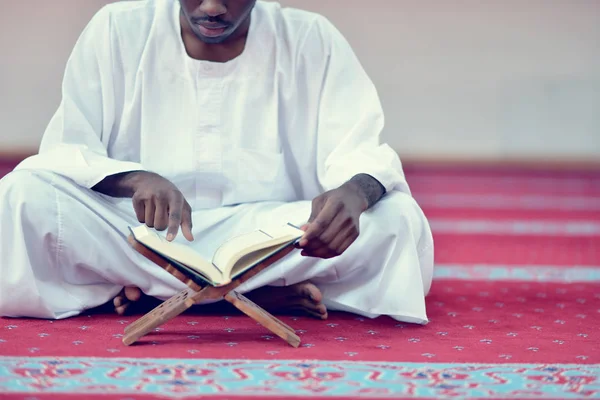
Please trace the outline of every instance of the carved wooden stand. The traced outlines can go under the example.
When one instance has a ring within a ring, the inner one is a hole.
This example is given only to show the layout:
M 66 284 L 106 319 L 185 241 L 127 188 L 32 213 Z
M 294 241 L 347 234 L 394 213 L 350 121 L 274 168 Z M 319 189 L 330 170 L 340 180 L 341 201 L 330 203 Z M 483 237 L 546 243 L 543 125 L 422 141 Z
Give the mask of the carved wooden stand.
M 167 300 L 154 309 L 125 328 L 123 343 L 127 345 L 131 345 L 154 329 L 176 317 L 194 305 L 206 300 L 216 300 L 225 299 L 245 314 L 253 319 L 294 347 L 299 347 L 300 339 L 292 328 L 282 322 L 235 290 L 240 285 L 266 268 L 291 252 L 295 248 L 291 246 L 264 261 L 227 285 L 222 287 L 215 287 L 208 285 L 204 287 L 200 286 L 170 264 L 168 260 L 151 251 L 136 241 L 133 237 L 129 236 L 128 240 L 132 247 L 147 258 L 163 268 L 189 287 Z

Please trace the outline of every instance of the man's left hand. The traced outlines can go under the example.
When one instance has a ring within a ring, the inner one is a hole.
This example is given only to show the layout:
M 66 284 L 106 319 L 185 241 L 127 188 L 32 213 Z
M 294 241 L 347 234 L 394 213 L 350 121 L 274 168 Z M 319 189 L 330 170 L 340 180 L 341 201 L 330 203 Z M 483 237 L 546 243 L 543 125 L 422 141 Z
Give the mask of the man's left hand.
M 323 193 L 312 201 L 312 211 L 308 223 L 301 228 L 306 231 L 297 246 L 302 248 L 302 255 L 311 257 L 330 258 L 340 255 L 356 240 L 359 234 L 359 217 L 368 207 L 368 201 L 358 185 L 349 182 L 336 189 Z

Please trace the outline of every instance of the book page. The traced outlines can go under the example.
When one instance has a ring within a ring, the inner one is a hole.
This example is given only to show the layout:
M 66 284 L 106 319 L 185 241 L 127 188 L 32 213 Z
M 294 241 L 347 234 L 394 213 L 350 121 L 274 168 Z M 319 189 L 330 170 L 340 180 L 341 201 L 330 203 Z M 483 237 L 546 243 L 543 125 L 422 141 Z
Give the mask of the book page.
M 222 244 L 216 251 L 213 256 L 212 263 L 217 266 L 225 266 L 232 257 L 237 253 L 245 248 L 247 248 L 255 246 L 273 239 L 273 237 L 259 230 L 257 230 L 234 237 Z
M 211 263 L 205 259 L 191 247 L 180 243 L 168 241 L 154 230 L 144 225 L 134 228 L 130 228 L 136 240 L 163 256 L 174 260 L 192 269 L 200 272 L 216 283 L 222 282 L 223 278 L 222 273 Z
M 231 263 L 232 259 L 246 253 L 251 249 L 258 249 L 264 246 L 272 246 L 280 243 L 286 240 L 293 240 L 302 236 L 304 232 L 290 225 L 283 225 L 276 227 L 271 227 L 246 233 L 232 238 L 227 241 L 220 246 L 215 253 L 212 260 L 213 264 L 220 268 L 226 274 L 226 266 Z
M 241 274 L 247 270 L 254 266 L 268 257 L 276 253 L 289 245 L 289 242 L 285 242 L 285 243 L 267 247 L 260 250 L 255 251 L 240 258 L 236 263 L 232 269 L 230 274 L 232 279 L 234 279 Z
M 301 237 L 305 232 L 296 227 L 290 224 L 286 224 L 280 226 L 270 227 L 266 227 L 262 229 L 263 232 L 270 236 L 274 238 L 284 237 L 286 236 Z

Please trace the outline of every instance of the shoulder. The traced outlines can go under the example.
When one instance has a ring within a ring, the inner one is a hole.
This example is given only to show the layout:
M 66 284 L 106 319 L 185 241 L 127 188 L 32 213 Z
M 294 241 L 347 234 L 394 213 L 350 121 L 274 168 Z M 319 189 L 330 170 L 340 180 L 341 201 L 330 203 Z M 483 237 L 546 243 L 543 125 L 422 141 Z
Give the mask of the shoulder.
M 128 22 L 143 23 L 152 21 L 157 12 L 160 11 L 160 5 L 161 1 L 157 0 L 139 0 L 135 1 L 119 1 L 105 5 L 96 13 L 91 22 L 102 20 L 105 22 L 109 21 L 120 25 Z
M 136 1 L 120 1 L 108 4 L 99 9 L 87 25 L 83 34 L 88 36 L 93 37 L 97 40 L 104 40 L 109 38 L 114 42 L 121 44 L 126 43 L 131 46 L 138 42 L 142 43 L 148 36 L 157 20 L 168 10 L 167 4 L 174 0 L 165 1 L 163 0 L 140 0 Z
M 120 1 L 108 4 L 99 9 L 89 22 L 79 38 L 75 50 L 80 57 L 87 57 L 91 52 L 95 52 L 96 58 L 102 59 L 107 63 L 110 58 L 121 68 L 128 69 L 137 65 L 149 47 L 149 43 L 154 41 L 160 43 L 169 39 L 175 31 L 173 26 L 175 5 L 177 0 L 137 0 L 135 1 Z
M 258 1 L 257 4 L 263 23 L 268 24 L 280 42 L 282 42 L 292 50 L 302 53 L 320 53 L 321 56 L 326 55 L 339 43 L 346 43 L 345 39 L 341 33 L 331 21 L 322 14 L 290 7 L 283 7 L 277 2 L 272 2 Z

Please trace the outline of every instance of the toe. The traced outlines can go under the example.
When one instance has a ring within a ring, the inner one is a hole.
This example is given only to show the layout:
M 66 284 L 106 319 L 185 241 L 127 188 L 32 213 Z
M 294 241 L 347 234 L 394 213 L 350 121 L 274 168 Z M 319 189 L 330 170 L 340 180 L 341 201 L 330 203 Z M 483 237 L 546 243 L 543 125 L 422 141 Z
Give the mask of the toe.
M 314 308 L 309 308 L 299 305 L 288 308 L 290 309 L 287 310 L 293 314 L 302 314 L 307 315 L 314 318 L 323 320 L 327 319 L 328 315 L 326 310 L 322 310 Z
M 115 308 L 122 306 L 124 303 L 124 297 L 121 295 L 117 295 L 113 300 L 113 304 Z
M 327 313 L 327 309 L 325 305 L 323 304 L 319 304 L 316 309 L 317 312 L 322 315 L 326 315 Z
M 142 293 L 140 289 L 136 287 L 126 287 L 124 290 L 124 294 L 127 299 L 128 300 L 133 302 L 138 301 L 139 301 L 142 295 Z
M 310 310 L 305 310 L 306 314 L 307 313 L 314 318 L 319 319 L 327 319 L 327 313 L 323 314 L 319 312 L 309 311 Z
M 119 315 L 125 315 L 126 312 L 129 307 L 130 303 L 126 303 L 122 305 L 115 308 L 115 312 Z
M 322 300 L 322 294 L 320 290 L 314 284 L 309 282 L 304 283 L 300 284 L 296 287 L 298 291 L 298 295 L 307 298 L 311 300 L 318 305 Z
M 326 306 L 322 303 L 315 304 L 314 302 L 308 299 L 305 298 L 300 300 L 299 305 L 303 308 L 304 308 L 308 311 L 321 315 L 325 315 L 327 314 L 327 310 Z
M 316 304 L 311 300 L 307 298 L 300 298 L 298 301 L 298 305 L 309 310 L 316 312 L 318 311 L 318 304 Z

